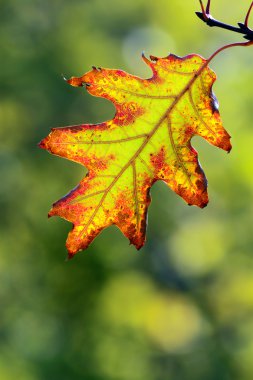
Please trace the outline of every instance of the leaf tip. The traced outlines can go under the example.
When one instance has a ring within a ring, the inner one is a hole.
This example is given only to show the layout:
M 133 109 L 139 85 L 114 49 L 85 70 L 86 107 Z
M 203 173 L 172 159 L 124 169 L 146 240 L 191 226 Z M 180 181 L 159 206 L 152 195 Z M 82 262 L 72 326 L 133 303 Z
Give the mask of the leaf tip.
M 47 149 L 46 139 L 47 141 L 46 137 L 45 139 L 43 139 L 36 145 L 40 148 L 43 149 Z
M 50 218 L 55 215 L 53 207 L 52 207 L 48 213 L 48 218 Z
M 145 55 L 145 52 L 143 51 L 141 56 L 142 56 L 143 61 L 148 65 L 150 66 L 151 62 L 149 60 Z
M 129 245 L 134 245 L 137 250 L 139 251 L 144 245 L 146 241 L 145 236 L 145 235 L 136 235 L 129 237 Z
M 51 139 L 51 133 L 43 139 L 37 144 L 39 148 L 46 150 L 50 152 L 52 152 L 52 151 L 50 143 Z M 53 129 L 52 130 L 53 132 Z
M 150 57 L 151 61 L 157 62 L 158 61 L 158 57 L 152 55 L 148 56 Z
M 226 150 L 228 154 L 231 152 L 232 148 L 231 142 L 230 144 Z
M 207 206 L 209 202 L 209 201 L 210 200 L 206 199 L 200 202 L 195 204 L 193 203 L 188 203 L 188 206 L 192 206 L 195 205 L 202 209 L 206 207 L 207 207 Z
M 232 146 L 230 141 L 230 137 L 228 134 L 228 138 L 226 135 L 225 138 L 222 140 L 221 144 L 221 148 L 227 152 L 227 153 L 231 153 L 230 152 L 232 148 Z
M 199 207 L 202 209 L 206 207 L 207 207 L 209 201 L 207 199 L 207 201 L 200 204 Z
M 70 79 L 66 80 L 67 83 L 74 87 L 81 87 L 85 84 L 83 80 L 83 77 L 71 77 Z
M 75 255 L 75 253 L 68 251 L 67 257 L 66 257 L 65 261 L 70 261 L 72 258 L 73 260 L 73 258 Z
M 97 72 L 98 70 L 98 72 L 102 71 L 102 68 L 101 67 L 97 67 L 93 65 L 92 68 L 92 70 Z
M 68 261 L 72 259 L 74 256 L 89 247 L 88 246 L 88 245 L 81 246 L 73 245 L 68 239 L 66 243 L 67 252 L 67 256 L 66 260 Z

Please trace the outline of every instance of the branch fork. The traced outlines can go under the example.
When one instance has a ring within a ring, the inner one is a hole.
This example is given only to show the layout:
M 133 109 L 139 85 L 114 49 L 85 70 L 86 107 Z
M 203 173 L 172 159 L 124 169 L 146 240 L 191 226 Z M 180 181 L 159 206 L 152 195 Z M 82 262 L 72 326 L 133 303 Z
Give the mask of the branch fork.
M 202 0 L 199 0 L 201 8 L 201 13 L 200 11 L 196 12 L 196 15 L 204 22 L 209 26 L 212 27 L 217 27 L 229 30 L 238 33 L 245 35 L 243 37 L 248 41 L 249 41 L 253 42 L 253 30 L 248 26 L 250 14 L 252 10 L 253 6 L 253 0 L 247 12 L 245 19 L 243 23 L 239 22 L 238 21 L 238 26 L 234 26 L 229 24 L 224 23 L 212 17 L 210 13 L 211 0 L 208 0 L 206 7 L 204 7 L 203 2 Z M 248 43 L 245 43 L 246 46 L 248 46 Z

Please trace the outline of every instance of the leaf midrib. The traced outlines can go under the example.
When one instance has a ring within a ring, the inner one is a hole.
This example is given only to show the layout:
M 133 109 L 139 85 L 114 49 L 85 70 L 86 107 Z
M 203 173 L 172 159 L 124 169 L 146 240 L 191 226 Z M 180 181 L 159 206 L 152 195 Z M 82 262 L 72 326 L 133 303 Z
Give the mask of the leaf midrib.
M 199 77 L 204 69 L 205 69 L 209 62 L 207 59 L 202 66 L 196 71 L 191 79 L 187 84 L 175 98 L 171 105 L 168 108 L 151 131 L 147 135 L 144 141 L 133 156 L 131 158 L 123 167 L 118 174 L 104 192 L 104 194 L 100 200 L 94 211 L 89 219 L 85 225 L 84 224 L 85 228 L 82 232 L 86 231 L 88 227 L 93 220 L 108 194 L 113 187 L 126 170 L 132 165 L 135 160 L 146 146 L 150 140 L 154 135 L 160 126 L 170 113 L 177 104 L 182 98 L 185 94 L 191 88 L 194 83 Z M 173 136 L 172 139 L 174 142 Z M 136 205 L 136 199 L 135 202 Z

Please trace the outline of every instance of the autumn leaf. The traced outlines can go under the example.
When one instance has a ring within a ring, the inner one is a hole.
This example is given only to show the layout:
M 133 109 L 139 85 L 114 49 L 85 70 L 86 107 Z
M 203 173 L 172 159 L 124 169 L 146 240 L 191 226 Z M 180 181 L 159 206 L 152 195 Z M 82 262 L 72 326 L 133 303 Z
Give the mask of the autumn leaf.
M 198 160 L 197 153 L 191 145 L 191 138 L 195 135 L 201 136 L 210 143 L 229 152 L 231 148 L 230 137 L 223 127 L 218 110 L 218 103 L 212 92 L 212 86 L 217 76 L 208 66 L 209 61 L 197 55 L 191 55 L 181 58 L 173 55 L 163 58 L 158 58 L 151 56 L 149 61 L 143 54 L 143 59 L 153 72 L 153 76 L 148 79 L 142 79 L 119 70 L 101 69 L 94 68 L 79 78 L 73 77 L 67 82 L 73 86 L 85 86 L 90 94 L 108 99 L 114 103 L 116 110 L 115 116 L 112 120 L 93 125 L 88 124 L 55 129 L 40 143 L 41 147 L 54 154 L 84 165 L 89 171 L 75 189 L 54 204 L 48 216 L 57 215 L 73 223 L 73 228 L 68 237 L 66 246 L 70 257 L 80 250 L 85 249 L 102 230 L 111 225 L 116 225 L 138 250 L 145 243 L 147 210 L 150 203 L 150 188 L 158 180 L 162 180 L 189 204 L 203 208 L 208 203 L 207 182 Z

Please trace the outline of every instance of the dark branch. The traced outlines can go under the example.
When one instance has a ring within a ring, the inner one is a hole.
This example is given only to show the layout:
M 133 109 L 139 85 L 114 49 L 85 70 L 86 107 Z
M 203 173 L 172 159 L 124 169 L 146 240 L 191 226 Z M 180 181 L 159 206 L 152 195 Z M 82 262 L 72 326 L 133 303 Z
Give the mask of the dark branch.
M 243 34 L 245 39 L 251 41 L 253 41 L 253 30 L 248 27 L 248 20 L 250 11 L 253 5 L 253 3 L 252 3 L 247 15 L 244 23 L 238 23 L 238 27 L 232 25 L 226 24 L 215 19 L 209 14 L 210 5 L 210 1 L 208 1 L 208 3 L 206 11 L 202 12 L 196 12 L 196 15 L 204 22 L 209 26 L 212 27 L 217 27 L 229 30 L 238 33 Z

